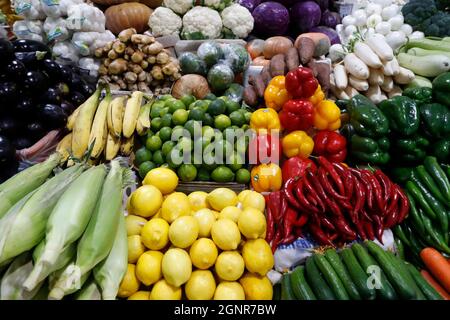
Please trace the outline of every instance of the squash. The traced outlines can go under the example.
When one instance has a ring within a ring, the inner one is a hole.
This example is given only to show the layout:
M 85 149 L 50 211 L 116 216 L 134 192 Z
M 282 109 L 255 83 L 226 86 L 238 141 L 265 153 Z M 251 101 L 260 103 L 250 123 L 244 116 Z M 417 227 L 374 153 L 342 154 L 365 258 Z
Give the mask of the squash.
M 266 59 L 262 56 L 258 56 L 260 57 L 256 57 L 252 62 L 252 65 L 258 66 L 269 67 L 270 63 L 270 60 L 268 59 Z
M 299 42 L 301 38 L 305 37 L 309 38 L 314 41 L 315 46 L 314 57 L 318 58 L 319 57 L 323 55 L 327 55 L 329 51 L 331 44 L 330 40 L 327 35 L 326 35 L 322 33 L 311 32 L 309 33 L 305 33 L 298 36 L 294 44 L 295 48 L 299 48 Z
M 250 55 L 252 59 L 256 59 L 255 58 L 263 55 L 263 52 L 265 41 L 261 39 L 254 39 L 247 43 L 246 48 Z
M 286 37 L 280 36 L 275 36 L 267 39 L 266 40 L 264 44 L 263 50 L 263 54 L 266 59 L 270 59 L 277 54 L 284 54 L 289 48 L 293 47 L 293 44 L 291 40 Z
M 139 2 L 146 5 L 147 6 L 153 9 L 155 9 L 160 6 L 162 6 L 163 0 L 140 0 Z
M 189 94 L 194 96 L 198 99 L 203 99 L 206 95 L 210 93 L 209 86 L 207 80 L 203 76 L 194 74 L 187 74 L 189 75 L 184 75 L 179 79 L 175 83 L 172 88 L 172 92 L 171 93 L 173 97 L 179 99 L 185 95 Z
M 162 5 L 163 0 L 142 0 L 138 1 L 122 0 L 92 0 L 93 3 L 104 6 L 109 6 L 130 2 L 139 2 L 153 9 L 154 9 Z
M 195 54 L 191 52 L 185 52 L 180 55 L 178 59 L 180 64 L 182 73 L 185 74 L 193 74 L 206 75 L 207 71 L 207 68 L 206 63 Z
M 207 79 L 212 91 L 216 92 L 220 92 L 229 88 L 229 86 L 233 83 L 235 76 L 232 69 L 229 65 L 220 63 L 213 66 L 209 71 L 207 75 Z
M 106 28 L 116 35 L 123 30 L 130 28 L 135 28 L 138 33 L 142 33 L 148 29 L 148 22 L 149 18 L 153 11 L 153 10 L 143 4 L 136 2 L 131 2 L 112 6 L 108 8 L 105 12 L 106 22 Z

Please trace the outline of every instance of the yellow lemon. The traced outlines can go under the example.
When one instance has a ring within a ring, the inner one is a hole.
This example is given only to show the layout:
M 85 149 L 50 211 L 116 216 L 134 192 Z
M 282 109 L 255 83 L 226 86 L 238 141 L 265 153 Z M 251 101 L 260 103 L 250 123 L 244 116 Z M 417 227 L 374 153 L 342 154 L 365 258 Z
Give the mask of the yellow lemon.
M 149 300 L 150 292 L 148 291 L 138 291 L 129 297 L 128 296 L 128 300 Z
M 179 192 L 176 192 L 169 195 L 164 201 L 162 205 L 161 214 L 162 218 L 166 220 L 167 222 L 171 223 L 177 218 L 181 216 L 186 216 L 191 214 L 190 204 L 187 196 L 183 193 Z
M 169 238 L 172 244 L 177 247 L 182 248 L 186 248 L 190 246 L 197 239 L 199 231 L 199 226 L 197 221 L 194 217 L 190 216 L 181 216 L 172 223 L 169 228 Z
M 238 200 L 241 204 L 243 202 L 246 196 L 252 192 L 252 190 L 247 189 L 242 191 L 241 191 L 238 196 Z
M 168 194 L 174 191 L 178 184 L 178 178 L 174 171 L 167 168 L 160 167 L 151 170 L 147 173 L 143 181 L 143 185 L 152 185 L 159 189 L 162 194 Z
M 228 206 L 236 206 L 238 202 L 238 198 L 236 194 L 233 190 L 226 188 L 217 188 L 209 193 L 207 199 L 210 206 L 215 210 L 219 211 L 219 212 L 224 208 Z
M 144 253 L 145 249 L 144 245 L 143 245 L 141 240 L 141 236 L 137 235 L 131 235 L 133 236 L 128 236 L 128 262 L 131 263 L 136 263 L 136 262 L 140 256 Z
M 192 262 L 194 266 L 200 269 L 207 269 L 213 266 L 216 261 L 218 254 L 218 250 L 216 246 L 212 240 L 207 238 L 200 238 L 193 243 L 191 247 L 189 252 Z
M 135 235 L 139 235 L 141 234 L 141 230 L 143 227 L 147 222 L 147 220 L 141 217 L 134 215 L 129 215 L 125 218 L 127 233 L 128 236 Z
M 239 217 L 238 222 L 238 226 L 241 233 L 248 239 L 255 239 L 259 238 L 263 236 L 266 230 L 266 219 L 263 213 L 260 211 L 251 207 L 247 207 L 249 208 L 244 209 Z
M 241 277 L 239 281 L 243 288 L 246 296 L 246 300 L 272 300 L 273 296 L 273 288 L 272 284 L 269 279 L 265 276 L 261 276 L 256 274 L 246 272 L 243 277 Z
M 200 191 L 196 191 L 189 194 L 188 197 L 191 207 L 192 210 L 195 211 L 206 208 L 210 208 L 207 199 L 208 194 L 206 192 Z
M 161 210 L 162 209 L 158 210 L 156 214 L 151 217 L 151 219 L 162 218 L 161 215 Z
M 237 280 L 241 277 L 244 272 L 245 266 L 244 260 L 240 254 L 236 251 L 223 251 L 217 258 L 215 265 L 215 270 L 218 276 L 222 279 L 228 281 L 233 281 Z
M 127 198 L 126 208 L 126 212 L 127 211 L 129 215 L 133 214 L 131 204 L 131 196 Z
M 214 296 L 214 300 L 245 300 L 245 295 L 244 290 L 241 285 L 237 282 L 222 281 L 217 287 Z
M 185 286 L 185 291 L 186 295 L 189 300 L 210 300 L 213 298 L 216 286 L 215 280 L 211 271 L 207 270 L 195 270 L 192 274 Z
M 179 287 L 174 286 L 169 284 L 166 280 L 162 279 L 159 281 L 154 285 L 149 298 L 151 300 L 181 300 L 182 294 L 182 289 Z
M 216 219 L 214 212 L 209 209 L 205 208 L 197 211 L 193 213 L 193 217 L 197 220 L 199 227 L 199 237 L 209 237 L 212 226 Z
M 274 262 L 274 258 L 271 249 L 269 245 L 265 240 L 261 239 L 257 239 L 255 240 L 248 240 L 244 245 L 242 251 L 242 255 L 244 259 L 246 268 L 250 272 L 265 276 L 269 270 L 273 268 Z
M 241 240 L 241 234 L 236 223 L 229 219 L 218 219 L 213 225 L 211 231 L 211 235 L 214 242 L 220 249 L 225 250 L 235 250 L 238 246 Z
M 159 189 L 151 185 L 143 185 L 134 191 L 131 195 L 130 205 L 133 213 L 142 217 L 146 218 L 150 217 L 156 213 L 160 208 L 163 201 L 162 195 Z
M 159 218 L 155 218 L 157 219 L 152 219 L 147 222 L 142 229 L 141 232 L 142 241 L 146 247 L 152 250 L 161 250 L 167 245 L 169 240 L 168 236 L 169 230 L 169 225 L 166 220 Z
M 148 286 L 157 282 L 162 276 L 161 268 L 163 253 L 159 251 L 147 251 L 142 254 L 139 258 L 137 262 L 136 269 L 136 276 L 144 285 Z
M 118 297 L 125 298 L 126 298 L 132 295 L 138 291 L 140 286 L 140 283 L 135 274 L 135 265 L 131 264 L 128 264 L 126 273 L 124 277 L 121 282 L 118 292 Z
M 162 270 L 165 280 L 170 284 L 174 286 L 178 287 L 187 282 L 191 276 L 192 270 L 192 264 L 189 255 L 185 250 L 177 248 L 173 248 L 168 250 L 164 255 L 162 262 Z
M 219 219 L 228 219 L 232 220 L 237 223 L 238 221 L 238 219 L 241 213 L 242 212 L 240 208 L 233 206 L 230 206 L 223 208 L 221 212 L 219 214 Z
M 241 201 L 242 207 L 243 209 L 250 208 L 254 208 L 262 212 L 264 212 L 265 208 L 265 200 L 263 195 L 258 192 L 254 191 L 250 191 L 245 197 L 243 201 Z

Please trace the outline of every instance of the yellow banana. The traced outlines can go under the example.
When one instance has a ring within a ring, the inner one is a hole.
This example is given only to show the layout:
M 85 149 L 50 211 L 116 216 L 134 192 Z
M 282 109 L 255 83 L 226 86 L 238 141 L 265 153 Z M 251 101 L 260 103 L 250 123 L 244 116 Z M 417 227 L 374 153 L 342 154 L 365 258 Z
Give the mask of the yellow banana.
M 73 129 L 74 124 L 77 117 L 82 106 L 81 104 L 77 109 L 75 109 L 73 113 L 69 116 L 67 121 L 66 128 L 70 131 L 74 130 Z
M 120 153 L 125 156 L 126 156 L 130 155 L 133 149 L 134 143 L 134 135 L 130 136 L 132 137 L 123 140 L 120 147 Z
M 125 105 L 126 96 L 121 96 L 113 99 L 108 109 L 107 118 L 108 128 L 109 132 L 116 136 L 116 137 L 120 137 L 122 132 L 123 125 L 123 121 Z
M 150 111 L 152 103 L 153 102 L 149 102 L 141 107 L 138 119 L 136 125 L 136 130 L 138 134 L 138 135 L 143 136 L 147 131 L 151 124 L 150 119 Z
M 123 136 L 126 138 L 130 138 L 134 133 L 139 115 L 139 113 L 144 95 L 143 92 L 138 91 L 134 91 L 131 96 L 131 98 L 127 100 L 123 121 Z
M 110 160 L 114 159 L 118 153 L 120 148 L 120 137 L 115 136 L 109 132 L 107 138 L 107 140 L 105 150 L 105 159 L 109 161 Z
M 71 152 L 72 134 L 73 133 L 68 133 L 58 144 L 56 150 L 58 152 L 62 155 L 61 163 L 63 163 L 67 161 L 69 157 Z
M 90 134 L 89 141 L 89 145 L 93 143 L 94 144 L 92 149 L 91 156 L 93 158 L 98 158 L 101 154 L 105 146 L 104 142 L 108 132 L 107 131 L 106 121 L 108 108 L 111 102 L 112 98 L 108 89 L 106 95 L 100 103 L 97 109 L 93 122 Z

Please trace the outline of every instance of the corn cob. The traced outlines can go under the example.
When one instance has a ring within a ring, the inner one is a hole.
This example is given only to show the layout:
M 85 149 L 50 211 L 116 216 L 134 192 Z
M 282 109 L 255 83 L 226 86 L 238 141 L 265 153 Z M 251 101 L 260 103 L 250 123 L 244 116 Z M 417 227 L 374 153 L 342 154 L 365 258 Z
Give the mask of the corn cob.
M 65 292 L 58 289 L 60 288 L 55 288 L 55 285 L 59 280 L 61 276 L 65 270 L 70 270 L 75 268 L 75 262 L 73 259 L 70 263 L 60 270 L 53 273 L 49 276 L 49 280 L 50 286 L 49 284 L 50 291 L 48 295 L 48 300 L 60 300 L 65 296 L 63 295 L 68 295 L 80 290 L 89 277 L 90 276 L 90 272 L 78 277 L 71 279 L 74 281 L 67 284 L 68 290 Z
M 109 134 L 113 135 L 119 138 L 122 133 L 123 124 L 123 120 L 125 108 L 125 104 L 126 96 L 121 96 L 113 99 L 109 106 L 107 114 L 107 121 Z
M 144 94 L 140 91 L 136 91 L 132 93 L 131 98 L 127 100 L 123 121 L 123 136 L 126 138 L 130 138 L 134 133 L 139 115 L 139 112 L 141 107 Z
M 136 130 L 138 134 L 138 135 L 143 136 L 151 126 L 150 117 L 150 110 L 153 102 L 149 102 L 141 107 L 136 125 Z
M 101 300 L 101 294 L 100 290 L 98 286 L 95 282 L 92 276 L 84 285 L 82 289 L 77 293 L 75 299 L 78 300 Z
M 60 153 L 62 158 L 61 159 L 61 163 L 63 163 L 67 161 L 72 151 L 71 149 L 72 137 L 72 133 L 69 133 L 59 142 L 57 146 L 56 151 Z
M 36 294 L 32 299 L 33 300 L 46 300 L 48 299 L 49 289 L 48 281 L 44 281 L 43 284 Z
M 100 103 L 95 114 L 90 134 L 89 141 L 89 145 L 93 143 L 91 154 L 91 158 L 98 158 L 101 154 L 105 146 L 104 142 L 106 138 L 107 134 L 107 124 L 106 126 L 107 111 L 112 99 L 111 94 L 108 86 L 105 98 L 100 102 Z

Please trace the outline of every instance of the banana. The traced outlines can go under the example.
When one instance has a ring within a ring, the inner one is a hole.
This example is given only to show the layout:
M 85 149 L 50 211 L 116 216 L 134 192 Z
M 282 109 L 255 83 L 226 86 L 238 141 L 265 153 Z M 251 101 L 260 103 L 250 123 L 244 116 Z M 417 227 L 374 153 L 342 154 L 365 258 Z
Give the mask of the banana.
M 71 152 L 72 134 L 73 133 L 68 133 L 58 144 L 56 150 L 58 152 L 62 155 L 61 163 L 63 163 L 67 161 L 69 157 Z
M 120 148 L 120 152 L 122 155 L 127 156 L 131 154 L 134 144 L 134 135 L 130 136 L 132 137 L 126 139 L 122 141 Z
M 152 103 L 153 102 L 149 102 L 141 107 L 138 119 L 136 125 L 136 130 L 138 134 L 138 135 L 143 136 L 147 131 L 151 124 L 150 119 L 150 111 Z
M 99 99 L 102 88 L 98 87 L 94 94 L 85 101 L 82 105 L 78 115 L 76 118 L 73 129 L 72 142 L 72 150 L 74 158 L 82 158 L 85 152 L 88 148 L 90 133 L 93 120 L 97 107 L 99 103 Z
M 108 108 L 112 100 L 112 97 L 108 89 L 106 95 L 100 103 L 97 109 L 93 122 L 90 134 L 89 141 L 89 145 L 94 143 L 91 154 L 91 158 L 98 158 L 101 154 L 105 146 L 104 142 L 108 132 L 107 131 L 106 121 Z
M 123 121 L 125 105 L 126 96 L 121 96 L 113 99 L 108 109 L 107 116 L 108 129 L 110 133 L 111 133 L 117 137 L 121 136 L 123 125 Z
M 77 109 L 75 109 L 73 113 L 69 116 L 67 121 L 66 128 L 70 131 L 74 130 L 73 129 L 74 124 L 77 117 L 79 113 L 82 106 L 81 104 Z
M 123 119 L 123 135 L 125 138 L 129 138 L 133 135 L 136 128 L 136 124 L 139 116 L 139 113 L 144 95 L 143 92 L 138 91 L 134 91 L 131 96 L 131 98 L 127 101 Z
M 118 153 L 121 145 L 120 141 L 120 137 L 117 137 L 110 133 L 108 133 L 106 145 L 105 150 L 105 159 L 109 161 L 110 160 L 114 159 Z

